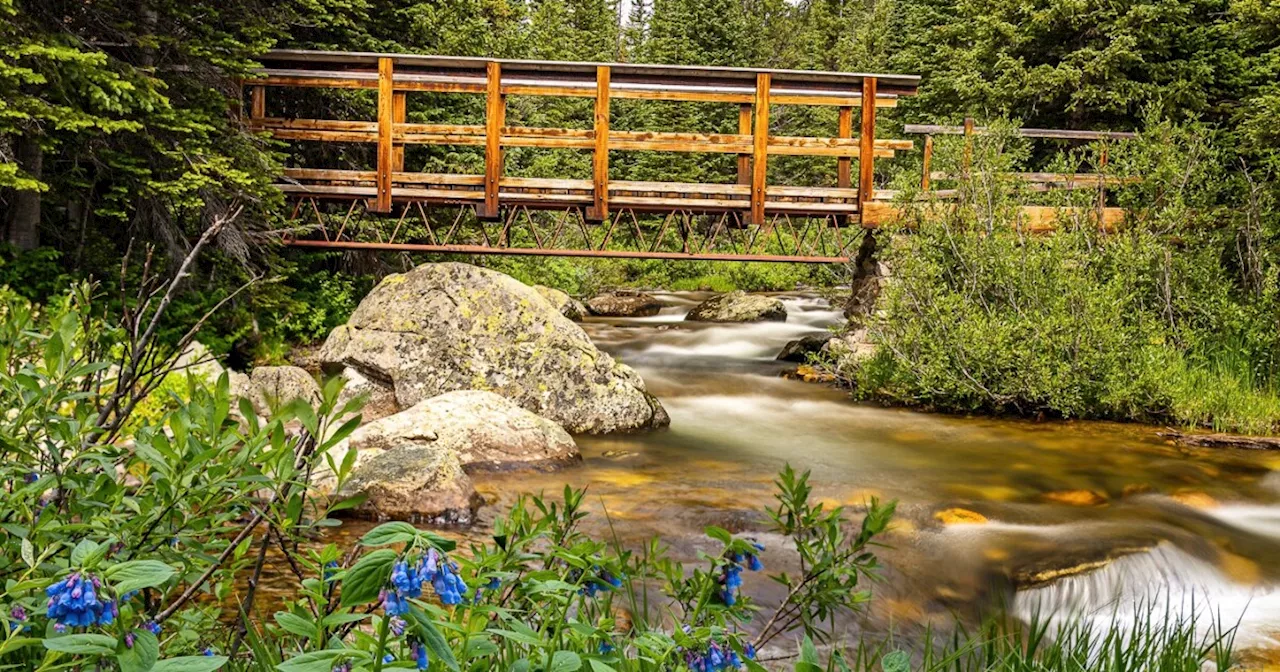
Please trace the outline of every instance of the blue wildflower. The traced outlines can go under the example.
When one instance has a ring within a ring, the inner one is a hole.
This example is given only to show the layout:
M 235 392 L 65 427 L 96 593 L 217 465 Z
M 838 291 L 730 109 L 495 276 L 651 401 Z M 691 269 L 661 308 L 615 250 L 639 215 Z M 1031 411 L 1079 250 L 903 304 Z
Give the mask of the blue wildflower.
M 162 632 L 162 627 L 157 622 L 153 621 L 149 621 L 143 626 L 154 635 L 158 635 Z
M 322 573 L 322 579 L 325 583 L 329 583 L 333 582 L 334 578 L 340 567 L 339 563 L 336 561 L 330 561 L 324 565 Z
M 614 652 L 615 648 L 610 642 L 606 641 L 602 641 L 599 645 L 598 650 L 601 655 L 608 655 Z
M 416 666 L 418 670 L 426 670 L 429 664 L 429 655 L 427 649 L 423 644 L 416 642 L 412 643 L 412 650 L 414 654 Z
M 457 564 L 445 561 L 439 563 L 437 572 L 431 583 L 442 604 L 447 605 L 456 605 L 462 603 L 462 598 L 469 593 L 469 589 L 457 574 L 458 569 Z
M 207 657 L 211 657 L 217 655 L 212 647 L 207 647 L 202 651 L 202 655 Z
M 134 644 L 136 641 L 136 635 L 132 632 L 127 632 L 124 637 L 124 642 L 127 648 L 133 648 Z
M 88 627 L 94 625 L 109 625 L 113 623 L 118 612 L 115 602 L 100 598 L 97 591 L 101 584 L 95 576 L 77 572 L 49 586 L 45 593 L 49 597 L 46 616 L 65 628 Z
M 404 632 L 407 626 L 407 622 L 403 619 L 397 616 L 393 616 L 389 622 L 389 629 L 392 634 L 397 637 L 403 635 Z
M 392 653 L 388 653 L 383 656 L 383 664 L 387 664 L 391 663 L 395 661 L 395 657 Z

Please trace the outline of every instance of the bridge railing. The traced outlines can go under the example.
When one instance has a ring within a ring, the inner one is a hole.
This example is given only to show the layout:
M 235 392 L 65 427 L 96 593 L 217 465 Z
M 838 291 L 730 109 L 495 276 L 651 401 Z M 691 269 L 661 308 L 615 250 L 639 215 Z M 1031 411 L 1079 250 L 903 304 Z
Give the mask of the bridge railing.
M 895 106 L 899 96 L 915 94 L 918 78 L 912 76 L 730 68 L 496 60 L 468 58 L 281 50 L 267 53 L 260 78 L 247 80 L 249 125 L 281 140 L 376 144 L 375 170 L 294 168 L 284 171 L 291 183 L 279 185 L 286 193 L 333 199 L 367 198 L 370 211 L 387 213 L 398 203 L 473 205 L 481 219 L 497 220 L 501 208 L 582 209 L 589 221 L 605 220 L 613 209 L 649 212 L 741 213 L 744 223 L 763 224 L 769 216 L 851 216 L 863 211 L 862 204 L 875 199 L 874 160 L 914 147 L 910 140 L 876 139 L 876 108 Z M 740 106 L 737 134 L 612 130 L 609 103 L 616 99 L 727 103 Z M 737 155 L 735 184 L 610 180 L 609 151 L 726 153 Z M 267 91 L 273 87 L 363 89 L 377 92 L 377 119 L 364 121 L 270 116 Z M 594 99 L 594 122 L 590 129 L 513 126 L 505 122 L 508 95 L 580 97 Z M 592 179 L 552 179 L 504 176 L 504 150 L 513 147 L 578 149 L 592 152 Z M 474 94 L 485 98 L 484 124 L 428 124 L 407 122 L 407 95 L 417 92 Z M 461 175 L 405 171 L 405 146 L 412 145 L 470 145 L 484 148 L 484 173 Z M 827 137 L 780 136 L 769 133 L 771 105 L 819 105 L 839 108 L 837 129 Z M 828 187 L 773 185 L 767 179 L 769 157 L 783 155 L 837 158 L 837 183 Z M 861 111 L 854 135 L 854 110 Z M 859 163 L 855 184 L 853 160 Z
M 962 125 L 908 124 L 904 126 L 904 134 L 924 135 L 921 190 L 929 198 L 954 198 L 960 194 L 956 189 L 935 189 L 935 182 L 945 180 L 952 181 L 964 179 L 969 170 L 972 156 L 972 137 L 991 134 L 991 128 L 976 125 L 974 119 L 967 117 Z M 1101 225 L 1110 227 L 1123 218 L 1124 209 L 1107 206 L 1107 186 L 1134 182 L 1136 178 L 1125 178 L 1106 174 L 1107 153 L 1104 145 L 1097 159 L 1096 172 L 1057 173 L 1053 172 L 1015 172 L 1004 174 L 1009 178 L 1025 183 L 1033 191 L 1077 190 L 1084 189 L 1097 190 L 1096 217 Z M 1134 139 L 1138 135 L 1132 132 L 1031 128 L 1014 128 L 999 131 L 1016 137 L 1084 142 Z M 963 135 L 966 139 L 959 174 L 932 170 L 934 135 Z M 1060 215 L 1062 208 L 1034 206 L 1025 206 L 1023 210 L 1028 225 L 1034 229 L 1051 229 L 1053 220 Z

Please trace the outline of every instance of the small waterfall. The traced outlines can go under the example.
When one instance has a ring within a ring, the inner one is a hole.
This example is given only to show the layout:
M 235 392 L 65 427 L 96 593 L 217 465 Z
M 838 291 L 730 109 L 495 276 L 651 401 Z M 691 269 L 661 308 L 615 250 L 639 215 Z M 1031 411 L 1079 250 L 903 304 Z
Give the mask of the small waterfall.
M 1273 586 L 1256 586 L 1236 581 L 1213 563 L 1193 556 L 1168 543 L 1161 543 L 1149 551 L 1122 557 L 1095 571 L 1059 580 L 1049 585 L 1019 592 L 1014 598 L 1013 613 L 1026 621 L 1038 617 L 1058 626 L 1078 620 L 1102 630 L 1113 624 L 1124 627 L 1149 620 L 1153 623 L 1194 621 L 1198 633 L 1203 639 L 1239 624 L 1234 638 L 1238 648 L 1280 646 L 1280 592 Z

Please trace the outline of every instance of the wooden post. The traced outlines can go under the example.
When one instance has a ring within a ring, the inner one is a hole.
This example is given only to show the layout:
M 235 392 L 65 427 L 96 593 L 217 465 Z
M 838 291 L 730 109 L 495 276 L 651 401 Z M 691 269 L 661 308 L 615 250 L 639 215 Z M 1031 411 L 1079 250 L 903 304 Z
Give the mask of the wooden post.
M 852 126 L 853 108 L 849 106 L 840 106 L 838 112 L 838 138 L 847 139 L 852 137 Z M 849 188 L 851 184 L 851 157 L 838 157 L 837 169 L 838 168 L 837 184 L 838 188 Z
M 499 188 L 502 172 L 501 130 L 504 124 L 505 110 L 505 99 L 501 92 L 501 63 L 490 61 L 487 67 L 486 130 L 485 141 L 485 159 L 484 204 L 479 214 L 484 219 L 497 219 L 499 215 Z
M 965 117 L 963 128 L 965 138 L 962 165 L 964 177 L 968 179 L 971 167 L 973 148 L 973 138 L 975 131 L 975 125 L 973 117 Z
M 392 198 L 391 189 L 393 165 L 393 144 L 392 140 L 393 122 L 393 59 L 381 56 L 378 60 L 378 112 L 377 187 L 374 211 L 384 213 L 391 212 Z
M 751 197 L 751 221 L 758 226 L 765 225 L 765 210 L 767 167 L 767 155 L 769 131 L 769 106 L 771 79 L 770 73 L 758 73 L 756 87 L 754 107 L 754 116 Z
M 1099 227 L 1103 227 L 1106 204 L 1106 168 L 1108 159 L 1107 148 L 1104 143 L 1100 150 L 1100 155 L 1098 165 L 1098 203 L 1097 207 L 1098 215 L 1098 223 Z
M 393 124 L 404 124 L 407 120 L 407 94 L 403 91 L 399 92 L 393 92 Z M 403 142 L 393 142 L 393 158 L 392 163 L 394 172 L 403 172 L 405 163 L 405 146 Z
M 741 185 L 751 185 L 751 154 L 744 153 L 737 156 L 737 183 Z M 752 104 L 741 104 L 739 112 L 738 135 L 752 135 Z
M 250 89 L 250 117 L 253 119 L 260 119 L 265 118 L 266 114 L 265 108 L 266 102 L 265 98 L 266 86 L 252 86 Z
M 873 77 L 863 77 L 861 97 L 861 110 L 860 147 L 859 212 L 865 214 L 865 203 L 873 199 L 874 195 L 874 153 L 877 79 Z
M 587 219 L 595 221 L 602 221 L 608 217 L 608 177 L 609 155 L 608 151 L 609 133 L 610 99 L 609 94 L 611 71 L 610 66 L 597 66 L 597 89 L 595 105 L 594 126 L 593 185 L 593 205 L 587 209 Z
M 933 135 L 926 135 L 924 144 L 923 161 L 923 166 L 921 186 L 922 191 L 927 192 L 930 190 L 931 175 L 931 163 L 933 151 Z

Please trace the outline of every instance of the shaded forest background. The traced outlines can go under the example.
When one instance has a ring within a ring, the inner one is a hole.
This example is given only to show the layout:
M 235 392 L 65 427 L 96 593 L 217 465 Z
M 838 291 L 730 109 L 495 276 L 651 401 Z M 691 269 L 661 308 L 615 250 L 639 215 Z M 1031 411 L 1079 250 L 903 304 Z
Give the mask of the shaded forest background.
M 211 337 L 213 348 L 245 360 L 279 358 L 288 343 L 320 338 L 358 302 L 373 276 L 406 262 L 399 257 L 279 251 L 266 233 L 279 225 L 281 199 L 269 186 L 284 158 L 276 145 L 244 132 L 234 112 L 241 100 L 234 79 L 251 73 L 254 56 L 271 47 L 450 54 L 454 55 L 914 73 L 923 77 L 920 95 L 883 115 L 883 135 L 894 136 L 902 123 L 1007 118 L 1028 126 L 1132 130 L 1167 120 L 1211 139 L 1224 176 L 1216 200 L 1240 203 L 1258 183 L 1274 198 L 1273 175 L 1280 160 L 1280 5 L 1268 0 L 635 0 L 627 7 L 603 0 L 0 0 L 0 199 L 7 241 L 0 281 L 35 299 L 62 290 L 68 277 L 94 276 L 114 283 L 126 250 L 141 264 L 144 244 L 156 245 L 155 266 L 180 257 L 195 235 L 215 221 L 228 222 L 198 272 L 203 279 L 182 300 L 174 322 L 189 321 L 251 278 L 262 278 L 218 315 Z M 677 284 L 683 281 L 762 289 L 800 280 L 837 281 L 839 276 L 809 268 L 543 262 L 534 270 L 521 262 L 497 260 L 508 271 L 578 290 L 629 278 Z M 613 114 L 616 128 L 733 131 L 735 106 L 620 101 Z M 616 179 L 729 180 L 731 156 L 621 155 L 611 166 Z M 589 126 L 590 100 L 511 98 L 509 118 L 530 125 Z M 516 175 L 586 177 L 591 169 L 589 152 L 513 149 L 507 171 Z M 484 115 L 480 96 L 411 95 L 409 121 L 475 121 Z M 484 156 L 471 148 L 416 147 L 407 155 L 410 168 L 443 172 L 479 171 Z M 366 91 L 317 98 L 272 100 L 297 114 L 321 104 L 336 117 L 371 119 L 375 101 Z M 773 131 L 787 135 L 822 134 L 835 127 L 835 110 L 787 106 L 774 115 Z M 782 161 L 771 167 L 770 179 L 796 184 L 833 184 L 835 161 Z M 354 147 L 292 159 L 371 166 L 371 150 Z M 908 160 L 877 167 L 881 183 L 912 167 Z

